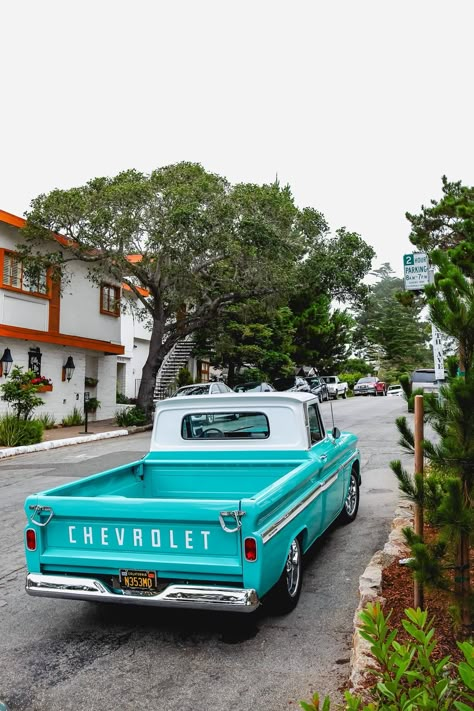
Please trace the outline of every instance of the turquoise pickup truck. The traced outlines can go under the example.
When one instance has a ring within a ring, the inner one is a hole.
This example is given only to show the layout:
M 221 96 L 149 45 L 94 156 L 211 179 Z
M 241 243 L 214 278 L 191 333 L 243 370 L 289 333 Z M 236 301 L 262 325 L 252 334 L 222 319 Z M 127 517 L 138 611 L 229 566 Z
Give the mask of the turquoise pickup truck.
M 302 588 L 302 555 L 336 519 L 346 524 L 355 520 L 359 504 L 360 458 L 355 435 L 334 429 L 326 433 L 316 397 L 310 393 L 269 393 L 172 398 L 161 402 L 156 411 L 150 451 L 143 459 L 28 497 L 25 504 L 27 523 L 25 537 L 27 572 L 26 589 L 29 595 L 105 602 L 229 611 L 252 612 L 264 601 L 270 601 L 274 612 L 287 613 L 296 606 Z

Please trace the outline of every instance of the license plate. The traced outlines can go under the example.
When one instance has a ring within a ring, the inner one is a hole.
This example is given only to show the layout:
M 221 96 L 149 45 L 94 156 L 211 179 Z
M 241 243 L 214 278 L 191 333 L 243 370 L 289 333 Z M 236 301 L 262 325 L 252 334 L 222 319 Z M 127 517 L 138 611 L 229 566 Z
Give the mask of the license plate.
M 119 581 L 122 588 L 128 590 L 144 591 L 156 589 L 156 571 L 134 570 L 123 569 L 119 571 Z

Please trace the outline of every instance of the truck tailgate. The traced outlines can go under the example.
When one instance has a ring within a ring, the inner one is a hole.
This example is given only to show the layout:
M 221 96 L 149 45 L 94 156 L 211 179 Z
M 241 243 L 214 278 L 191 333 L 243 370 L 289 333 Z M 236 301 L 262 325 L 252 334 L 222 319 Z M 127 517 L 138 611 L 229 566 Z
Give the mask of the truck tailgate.
M 117 496 L 107 496 L 95 498 L 40 496 L 27 499 L 26 510 L 29 519 L 34 514 L 36 520 L 44 524 L 52 511 L 52 516 L 47 524 L 36 528 L 40 538 L 37 558 L 38 572 L 57 572 L 66 570 L 71 573 L 117 575 L 119 570 L 128 568 L 153 569 L 160 578 L 179 578 L 200 579 L 203 575 L 218 580 L 239 580 L 242 575 L 242 561 L 239 531 L 225 532 L 220 522 L 220 513 L 240 510 L 240 502 L 232 499 L 198 499 L 194 500 L 162 499 L 133 499 Z M 33 507 L 45 507 L 42 513 Z M 226 519 L 230 528 L 233 519 Z

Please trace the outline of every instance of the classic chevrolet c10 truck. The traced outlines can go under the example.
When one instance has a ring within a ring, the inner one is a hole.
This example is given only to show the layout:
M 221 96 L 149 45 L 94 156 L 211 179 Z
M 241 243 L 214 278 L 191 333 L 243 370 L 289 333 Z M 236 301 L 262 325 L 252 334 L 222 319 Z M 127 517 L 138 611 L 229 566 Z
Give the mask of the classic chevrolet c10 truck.
M 30 496 L 25 503 L 27 522 L 25 537 L 27 568 L 26 590 L 30 595 L 106 602 L 231 611 L 251 612 L 268 600 L 273 611 L 284 614 L 295 607 L 302 589 L 302 555 L 336 518 L 345 524 L 354 520 L 359 506 L 360 458 L 355 435 L 325 430 L 316 397 L 310 393 L 270 393 L 168 398 L 157 405 L 150 451 L 143 459 Z

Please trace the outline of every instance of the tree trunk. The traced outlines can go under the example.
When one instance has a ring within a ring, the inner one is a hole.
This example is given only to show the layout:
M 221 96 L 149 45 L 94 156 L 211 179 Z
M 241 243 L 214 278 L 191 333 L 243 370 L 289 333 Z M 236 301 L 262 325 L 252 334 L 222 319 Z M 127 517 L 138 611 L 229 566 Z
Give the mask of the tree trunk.
M 234 384 L 235 374 L 235 363 L 233 362 L 229 362 L 228 367 L 228 372 L 227 383 L 229 387 L 233 388 Z
M 141 381 L 137 401 L 137 406 L 144 411 L 149 421 L 151 419 L 153 404 L 153 397 L 156 384 L 157 375 L 166 354 L 171 348 L 174 343 L 167 348 L 166 347 L 170 340 L 169 337 L 164 345 L 163 341 L 164 319 L 158 314 L 154 318 L 149 350 L 147 359 L 143 367 Z
M 470 545 L 469 535 L 462 532 L 457 546 L 455 576 L 455 592 L 460 604 L 461 621 L 463 632 L 463 637 L 469 636 L 472 632 L 471 627 L 470 598 L 470 563 L 469 559 Z

